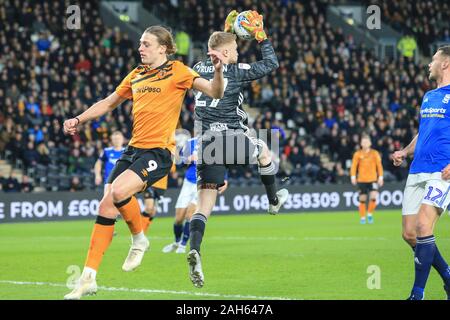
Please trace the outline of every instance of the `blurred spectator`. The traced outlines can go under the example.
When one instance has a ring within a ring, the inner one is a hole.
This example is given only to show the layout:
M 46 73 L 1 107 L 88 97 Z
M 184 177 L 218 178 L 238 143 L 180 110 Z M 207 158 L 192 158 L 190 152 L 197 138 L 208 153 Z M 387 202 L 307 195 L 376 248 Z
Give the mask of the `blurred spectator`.
M 37 151 L 39 155 L 39 160 L 38 160 L 40 164 L 46 165 L 50 164 L 51 160 L 49 155 L 50 153 L 45 143 L 39 143 L 37 147 Z
M 413 58 L 415 53 L 415 51 L 417 48 L 417 43 L 413 36 L 409 34 L 402 36 L 397 45 L 397 48 L 403 56 L 409 58 Z
M 334 170 L 335 170 L 335 180 L 334 182 L 338 184 L 348 184 L 349 182 L 349 177 L 348 175 L 343 168 L 341 163 L 336 163 Z
M 33 191 L 34 187 L 32 183 L 27 175 L 23 175 L 22 177 L 22 181 L 20 189 L 22 189 L 19 191 L 23 192 L 28 193 Z
M 191 44 L 191 42 L 189 34 L 184 31 L 186 27 L 182 26 L 180 30 L 176 32 L 175 36 L 175 40 L 177 51 L 177 55 L 181 56 L 183 62 L 187 64 L 187 57 L 188 57 Z
M 21 191 L 21 187 L 17 179 L 12 176 L 12 172 L 9 177 L 10 178 L 5 179 L 3 185 L 3 191 L 6 192 L 19 192 Z
M 47 32 L 41 32 L 39 36 L 39 38 L 36 43 L 37 48 L 40 53 L 42 53 L 49 50 L 51 46 L 51 38 Z
M 70 188 L 70 192 L 73 192 L 80 191 L 84 190 L 84 186 L 82 185 L 78 176 L 73 176 L 71 182 Z
M 35 167 L 39 161 L 40 159 L 40 154 L 35 150 L 35 146 L 33 142 L 29 141 L 27 145 L 27 149 L 24 151 L 23 156 L 23 160 L 26 168 Z

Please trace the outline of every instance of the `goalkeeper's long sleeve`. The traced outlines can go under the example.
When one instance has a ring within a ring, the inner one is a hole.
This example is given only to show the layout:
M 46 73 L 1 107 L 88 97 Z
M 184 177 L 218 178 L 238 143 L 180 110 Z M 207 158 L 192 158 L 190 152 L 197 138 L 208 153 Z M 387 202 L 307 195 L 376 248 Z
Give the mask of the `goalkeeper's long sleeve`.
M 271 72 L 279 67 L 279 63 L 271 42 L 267 39 L 260 43 L 261 46 L 262 60 L 249 64 L 239 63 L 233 67 L 235 71 L 235 79 L 238 81 L 243 81 L 243 82 L 256 80 L 261 78 L 271 73 Z

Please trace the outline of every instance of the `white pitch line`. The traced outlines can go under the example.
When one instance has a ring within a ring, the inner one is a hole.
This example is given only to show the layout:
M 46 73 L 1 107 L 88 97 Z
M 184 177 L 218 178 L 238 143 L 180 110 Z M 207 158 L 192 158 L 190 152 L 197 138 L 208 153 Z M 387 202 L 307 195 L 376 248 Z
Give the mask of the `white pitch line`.
M 386 238 L 380 237 L 306 237 L 302 239 L 307 241 L 311 240 L 315 241 L 316 240 L 337 241 L 345 241 L 364 240 L 387 240 Z
M 184 295 L 206 297 L 226 298 L 241 299 L 245 299 L 268 300 L 292 300 L 292 298 L 284 297 L 259 296 L 251 295 L 238 295 L 226 294 L 212 293 L 200 292 L 178 291 L 171 290 L 149 289 L 119 288 L 98 286 L 99 290 L 114 292 L 128 292 L 165 294 Z M 58 283 L 40 282 L 15 281 L 9 280 L 0 280 L 0 284 L 24 285 L 39 286 L 47 286 L 56 287 L 67 288 L 67 285 Z

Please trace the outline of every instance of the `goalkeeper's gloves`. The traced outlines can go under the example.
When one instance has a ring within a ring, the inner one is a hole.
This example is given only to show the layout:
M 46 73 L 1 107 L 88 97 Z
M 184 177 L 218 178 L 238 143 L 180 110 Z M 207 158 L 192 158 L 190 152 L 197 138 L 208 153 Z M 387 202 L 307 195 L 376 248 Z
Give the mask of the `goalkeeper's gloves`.
M 239 13 L 235 10 L 232 10 L 228 15 L 226 18 L 224 32 L 234 33 L 234 23 Z
M 250 11 L 247 15 L 246 17 L 248 21 L 241 21 L 241 25 L 251 34 L 253 35 L 258 42 L 260 42 L 268 38 L 263 28 L 263 16 L 258 13 L 259 12 L 254 11 Z

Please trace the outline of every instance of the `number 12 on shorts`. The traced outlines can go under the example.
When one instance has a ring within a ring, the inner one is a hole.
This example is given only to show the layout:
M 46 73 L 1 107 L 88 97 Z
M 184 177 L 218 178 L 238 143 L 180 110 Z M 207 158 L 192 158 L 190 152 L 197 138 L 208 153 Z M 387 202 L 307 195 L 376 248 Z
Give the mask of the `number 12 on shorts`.
M 432 187 L 434 186 L 429 186 L 428 188 L 428 192 L 426 196 L 425 195 L 424 200 L 428 200 L 433 202 L 437 202 L 437 200 L 441 198 L 443 195 L 443 191 L 438 188 Z M 438 193 L 434 195 L 433 197 L 432 195 L 434 190 Z

